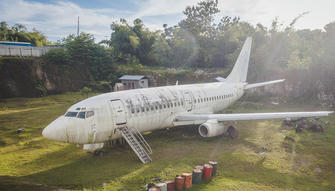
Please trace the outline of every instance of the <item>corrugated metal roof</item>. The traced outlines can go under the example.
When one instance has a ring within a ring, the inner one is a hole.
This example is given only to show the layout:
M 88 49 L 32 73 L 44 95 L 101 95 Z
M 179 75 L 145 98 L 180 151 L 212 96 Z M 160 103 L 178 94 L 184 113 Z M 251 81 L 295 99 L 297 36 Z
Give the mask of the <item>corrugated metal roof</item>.
M 123 76 L 118 79 L 121 80 L 140 80 L 147 77 L 143 76 L 144 75 L 123 75 Z

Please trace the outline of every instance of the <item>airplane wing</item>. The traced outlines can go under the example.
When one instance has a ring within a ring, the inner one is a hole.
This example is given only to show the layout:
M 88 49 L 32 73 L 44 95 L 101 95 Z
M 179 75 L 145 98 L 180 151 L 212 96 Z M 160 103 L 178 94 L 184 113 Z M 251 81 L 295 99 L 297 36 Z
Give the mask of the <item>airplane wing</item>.
M 206 120 L 215 119 L 219 121 L 230 121 L 245 120 L 249 120 L 270 119 L 286 118 L 307 117 L 316 117 L 327 116 L 332 113 L 334 112 L 332 111 L 316 111 L 312 112 L 289 112 L 267 113 L 248 113 L 226 114 L 187 114 L 179 116 L 176 117 L 176 121 L 187 121 Z

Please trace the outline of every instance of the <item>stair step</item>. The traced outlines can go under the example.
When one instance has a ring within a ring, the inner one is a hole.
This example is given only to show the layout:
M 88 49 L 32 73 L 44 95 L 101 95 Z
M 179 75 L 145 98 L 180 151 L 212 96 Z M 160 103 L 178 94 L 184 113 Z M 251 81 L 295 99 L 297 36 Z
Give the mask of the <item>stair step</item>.
M 120 130 L 122 134 L 122 135 L 131 147 L 135 153 L 143 163 L 151 162 L 152 161 L 148 154 L 146 153 L 144 149 L 135 136 L 132 131 L 131 131 L 126 127 Z

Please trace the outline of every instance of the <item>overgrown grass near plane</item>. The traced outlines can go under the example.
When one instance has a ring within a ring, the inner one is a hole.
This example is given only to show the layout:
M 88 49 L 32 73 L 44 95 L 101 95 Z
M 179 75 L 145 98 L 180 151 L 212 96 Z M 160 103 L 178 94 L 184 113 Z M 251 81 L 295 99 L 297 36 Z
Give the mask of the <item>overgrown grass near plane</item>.
M 95 157 L 74 145 L 45 140 L 41 135 L 42 129 L 56 117 L 64 113 L 65 109 L 74 103 L 87 97 L 74 92 L 61 95 L 55 95 L 38 98 L 18 98 L 1 100 L 0 104 L 4 106 L 0 114 L 0 190 L 50 190 L 60 188 L 72 190 L 144 190 L 143 186 L 154 178 L 172 179 L 176 175 L 186 171 L 191 171 L 194 165 L 202 164 L 210 160 L 216 160 L 220 163 L 217 176 L 210 181 L 193 187 L 192 190 L 335 190 L 335 168 L 335 119 L 334 115 L 322 119 L 330 121 L 324 133 L 318 133 L 304 132 L 298 135 L 292 129 L 281 126 L 281 120 L 239 122 L 233 125 L 240 131 L 240 137 L 236 140 L 223 136 L 207 139 L 201 138 L 197 133 L 197 127 L 189 127 L 167 130 L 162 130 L 145 135 L 153 150 L 153 162 L 143 165 L 129 147 L 111 149 L 104 157 Z M 284 104 L 276 106 L 265 103 L 240 101 L 227 110 L 234 112 L 261 112 L 312 109 L 292 104 Z M 17 134 L 17 128 L 25 128 L 24 132 Z M 295 142 L 285 139 L 286 135 L 293 138 Z M 264 151 L 266 154 L 258 154 Z

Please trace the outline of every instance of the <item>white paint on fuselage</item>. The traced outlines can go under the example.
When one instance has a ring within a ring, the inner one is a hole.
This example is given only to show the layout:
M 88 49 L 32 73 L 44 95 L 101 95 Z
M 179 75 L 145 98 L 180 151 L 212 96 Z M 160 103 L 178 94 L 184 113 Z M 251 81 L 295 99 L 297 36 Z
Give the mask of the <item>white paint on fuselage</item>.
M 70 107 L 67 111 L 76 111 L 77 108 L 85 108 L 86 111 L 94 111 L 95 115 L 85 119 L 61 116 L 53 122 L 43 131 L 43 135 L 48 138 L 60 141 L 82 144 L 99 143 L 114 139 L 119 138 L 121 135 L 117 128 L 125 125 L 129 128 L 136 128 L 141 132 L 171 127 L 177 125 L 174 122 L 176 116 L 188 113 L 216 113 L 226 108 L 240 98 L 243 94 L 243 83 L 237 83 L 218 82 L 212 83 L 184 85 L 157 87 L 150 88 L 129 90 L 107 93 L 92 97 L 79 102 Z M 112 106 L 111 100 L 120 100 L 123 104 L 126 117 L 126 124 L 116 125 L 116 121 L 115 116 L 117 112 Z M 65 128 L 67 132 L 55 132 L 58 131 L 64 131 Z

